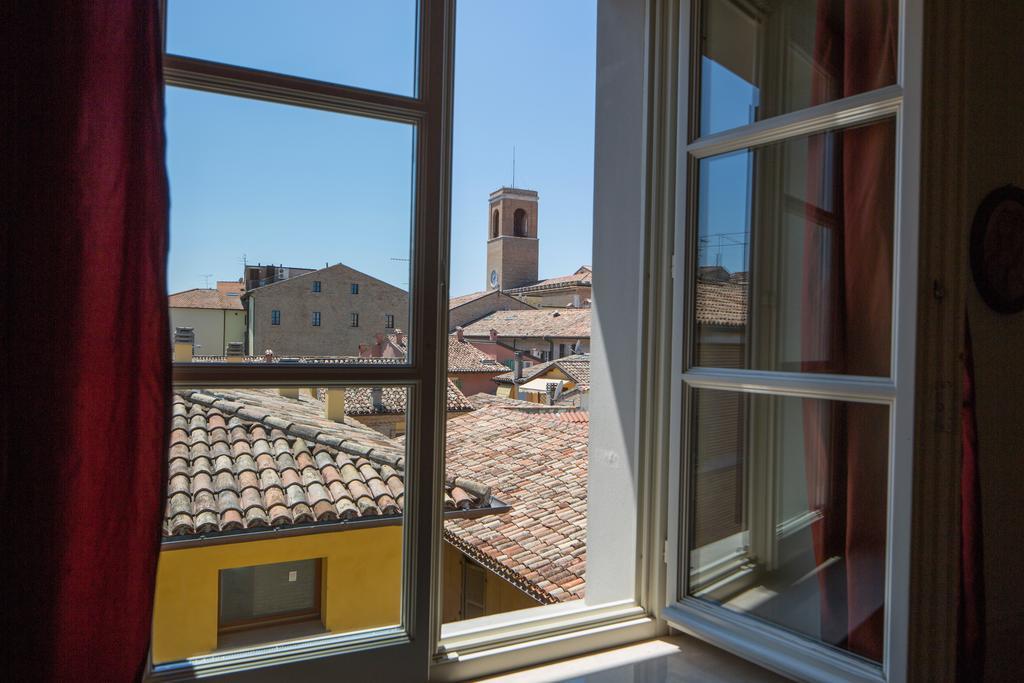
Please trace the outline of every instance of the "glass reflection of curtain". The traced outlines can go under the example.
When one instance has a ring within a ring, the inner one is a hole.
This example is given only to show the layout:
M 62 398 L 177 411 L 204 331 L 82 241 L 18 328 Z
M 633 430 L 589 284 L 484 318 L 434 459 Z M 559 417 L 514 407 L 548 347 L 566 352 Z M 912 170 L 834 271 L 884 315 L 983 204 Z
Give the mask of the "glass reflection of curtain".
M 804 280 L 801 320 L 803 370 L 858 375 L 888 375 L 890 362 L 894 148 L 894 127 L 890 124 L 878 124 L 812 137 L 809 147 L 807 215 L 805 225 Z M 882 659 L 884 634 L 886 498 L 888 435 L 875 417 L 878 409 L 854 403 L 804 401 L 804 431 L 809 499 L 821 518 L 812 526 L 816 564 L 825 565 L 819 573 L 822 640 L 875 660 Z M 837 0 L 818 0 L 812 105 L 881 87 L 895 81 L 898 27 L 895 1 L 866 3 Z

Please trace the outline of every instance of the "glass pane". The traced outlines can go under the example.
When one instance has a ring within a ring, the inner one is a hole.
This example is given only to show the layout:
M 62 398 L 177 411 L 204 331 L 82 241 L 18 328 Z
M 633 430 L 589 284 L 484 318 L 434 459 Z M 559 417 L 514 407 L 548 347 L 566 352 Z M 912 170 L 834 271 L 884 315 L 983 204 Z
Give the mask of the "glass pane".
M 698 228 L 696 288 L 696 364 L 701 366 L 876 376 L 888 376 L 890 369 L 894 215 L 895 128 L 892 119 L 863 126 L 792 139 L 753 149 L 702 159 L 699 168 Z
M 403 588 L 402 573 L 406 446 L 402 435 L 406 430 L 408 390 L 402 386 L 311 387 L 302 388 L 178 389 L 174 396 L 168 452 L 168 488 L 153 619 L 153 662 L 162 663 L 250 645 L 298 638 L 317 633 L 340 633 L 400 625 Z M 461 488 L 464 506 L 472 511 L 481 506 L 481 499 Z
M 281 619 L 285 617 L 296 618 L 320 619 L 319 601 L 318 560 L 302 560 L 220 570 L 220 605 L 219 624 L 222 629 L 262 620 Z
M 641 122 L 644 5 L 625 3 L 614 21 L 598 22 L 597 2 L 516 1 L 514 13 L 500 0 L 457 3 L 453 147 L 451 280 L 453 296 L 449 304 L 448 375 L 473 409 L 448 412 L 446 478 L 472 477 L 490 488 L 495 515 L 456 518 L 450 501 L 443 536 L 442 636 L 473 631 L 475 617 L 494 617 L 529 608 L 560 604 L 602 604 L 635 596 L 636 471 L 629 447 L 634 429 L 637 378 L 629 365 L 592 358 L 593 276 L 603 257 L 611 286 L 604 346 L 635 353 L 635 290 L 642 258 L 635 220 L 624 229 L 641 186 L 620 181 L 640 166 Z M 613 148 L 595 149 L 595 141 L 609 138 L 614 127 Z M 597 106 L 602 106 L 606 130 L 600 130 Z M 495 41 L 495 25 L 511 38 Z M 616 389 L 611 391 L 609 366 L 615 368 Z M 610 206 L 601 215 L 597 203 Z
M 776 0 L 765 4 L 735 0 L 705 0 L 702 21 L 701 93 L 700 132 L 705 135 L 748 124 L 755 121 L 894 84 L 896 80 L 898 22 L 897 0 L 841 0 L 832 3 L 815 0 Z
M 696 419 L 690 469 L 692 477 L 689 594 L 880 662 L 884 632 L 887 481 L 889 431 L 888 407 L 880 405 L 735 393 L 715 390 L 695 390 Z
M 168 165 L 171 195 L 171 245 L 168 274 L 175 360 L 183 362 L 238 362 L 257 363 L 290 361 L 358 363 L 361 356 L 402 359 L 406 354 L 409 313 L 409 256 L 411 247 L 413 126 L 177 88 L 167 88 Z
M 306 0 L 288 3 L 253 2 L 249 0 L 169 0 L 167 14 L 167 53 L 408 96 L 415 96 L 417 0 L 389 0 L 385 2 L 367 2 L 360 0 Z

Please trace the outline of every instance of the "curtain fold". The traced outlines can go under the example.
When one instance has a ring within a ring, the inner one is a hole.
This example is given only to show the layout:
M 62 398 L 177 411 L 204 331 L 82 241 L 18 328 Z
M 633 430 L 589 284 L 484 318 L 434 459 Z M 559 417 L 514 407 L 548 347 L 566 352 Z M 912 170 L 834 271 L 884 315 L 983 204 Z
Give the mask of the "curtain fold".
M 126 681 L 140 678 L 147 657 L 163 507 L 170 389 L 170 361 L 166 285 L 168 238 L 168 193 L 164 160 L 163 103 L 159 14 L 155 0 L 67 2 L 40 0 L 7 7 L 5 42 L 11 53 L 4 163 L 12 172 L 3 253 L 6 287 L 4 347 L 7 368 L 3 416 L 2 495 L 6 580 L 5 603 L 8 680 Z
M 801 325 L 802 371 L 882 376 L 890 375 L 893 233 L 894 127 L 878 124 L 813 136 L 809 142 Z M 805 400 L 804 405 L 804 441 L 810 506 L 822 515 L 812 528 L 815 561 L 823 569 L 818 572 L 822 640 L 880 662 L 883 656 L 886 522 L 886 495 L 888 436 L 880 426 L 873 405 Z M 895 5 L 887 2 L 862 3 L 839 0 L 819 0 L 817 6 L 812 105 L 885 86 L 895 81 L 898 30 Z
M 985 600 L 983 566 L 981 491 L 976 414 L 975 380 L 972 345 L 969 322 L 965 313 L 965 334 L 963 360 L 963 394 L 961 412 L 961 442 L 962 452 L 961 475 L 961 521 L 960 590 L 958 608 L 957 667 L 959 681 L 984 681 L 985 639 Z

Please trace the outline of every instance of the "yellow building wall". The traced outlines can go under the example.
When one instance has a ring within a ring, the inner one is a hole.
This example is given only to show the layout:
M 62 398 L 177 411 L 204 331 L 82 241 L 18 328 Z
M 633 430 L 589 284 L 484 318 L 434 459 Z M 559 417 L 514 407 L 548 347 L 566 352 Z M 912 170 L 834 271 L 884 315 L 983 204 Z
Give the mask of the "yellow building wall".
M 444 545 L 443 566 L 443 589 L 442 602 L 443 622 L 448 623 L 461 620 L 463 563 L 467 562 L 465 556 L 447 541 Z M 541 604 L 499 576 L 487 571 L 486 576 L 485 611 L 486 616 L 539 606 Z
M 192 327 L 195 333 L 196 355 L 224 355 L 229 342 L 246 342 L 246 312 L 241 310 L 169 308 L 171 331 L 176 327 Z M 253 353 L 261 354 L 265 350 L 261 349 Z
M 160 553 L 154 608 L 152 655 L 155 664 L 213 652 L 217 649 L 218 635 L 219 571 L 223 569 L 320 558 L 322 577 L 321 613 L 326 631 L 338 633 L 398 624 L 400 620 L 402 556 L 402 526 L 393 525 L 178 549 L 166 549 Z

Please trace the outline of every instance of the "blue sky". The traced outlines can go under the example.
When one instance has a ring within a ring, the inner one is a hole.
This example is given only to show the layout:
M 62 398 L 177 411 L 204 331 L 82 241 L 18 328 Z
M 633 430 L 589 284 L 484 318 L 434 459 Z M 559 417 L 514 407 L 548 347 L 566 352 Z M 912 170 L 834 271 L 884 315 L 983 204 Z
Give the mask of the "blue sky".
M 413 131 L 409 126 L 169 87 L 167 95 L 168 164 L 172 197 L 169 290 L 176 291 L 241 276 L 241 260 L 306 267 L 342 262 L 404 288 L 407 283 L 410 217 Z M 540 277 L 567 274 L 591 260 L 595 35 L 594 0 L 537 1 L 465 0 L 458 4 L 452 211 L 452 293 L 456 295 L 484 288 L 488 192 L 512 182 L 512 147 L 516 146 L 516 185 L 539 191 Z M 409 0 L 278 2 L 171 0 L 168 15 L 168 48 L 171 52 L 404 94 L 412 94 L 415 7 Z

